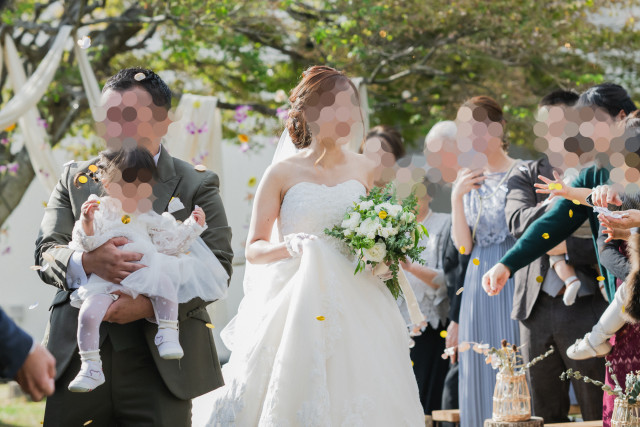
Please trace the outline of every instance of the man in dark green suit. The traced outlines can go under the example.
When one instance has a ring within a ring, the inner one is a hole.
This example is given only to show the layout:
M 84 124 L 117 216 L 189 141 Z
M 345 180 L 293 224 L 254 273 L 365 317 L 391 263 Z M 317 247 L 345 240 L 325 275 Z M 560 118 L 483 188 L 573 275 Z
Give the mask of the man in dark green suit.
M 103 194 L 101 184 L 90 179 L 78 187 L 74 186 L 74 177 L 79 173 L 89 174 L 89 168 L 97 159 L 68 164 L 47 205 L 36 244 L 36 262 L 40 265 L 49 264 L 49 268 L 39 272 L 43 281 L 60 289 L 53 300 L 50 319 L 45 336 L 45 344 L 57 360 L 56 393 L 47 400 L 44 423 L 49 426 L 79 426 L 91 420 L 93 426 L 188 426 L 191 421 L 191 399 L 221 386 L 223 381 L 211 331 L 206 325 L 211 321 L 205 309 L 210 302 L 197 298 L 179 306 L 179 333 L 184 356 L 180 361 L 161 359 L 154 341 L 158 326 L 145 319 L 155 317 L 149 298 L 122 295 L 111 305 L 100 328 L 100 352 L 107 382 L 89 393 L 71 393 L 66 387 L 79 371 L 80 363 L 76 339 L 78 310 L 69 304 L 70 294 L 93 273 L 116 284 L 143 265 L 136 263 L 143 255 L 118 249 L 128 241 L 123 237 L 114 238 L 92 252 L 78 253 L 68 248 L 74 223 L 80 216 L 81 205 L 92 194 Z M 219 193 L 219 180 L 216 174 L 172 157 L 160 144 L 170 122 L 168 112 L 172 95 L 165 83 L 152 71 L 139 68 L 123 69 L 107 82 L 103 90 L 105 116 L 97 129 L 104 134 L 109 148 L 118 148 L 133 143 L 148 149 L 156 161 L 153 208 L 156 213 L 165 212 L 172 197 L 178 198 L 185 208 L 172 213 L 179 220 L 186 220 L 196 204 L 205 211 L 208 228 L 200 235 L 230 275 L 233 254 L 230 243 L 231 233 Z M 113 136 L 112 129 L 122 129 L 121 135 Z

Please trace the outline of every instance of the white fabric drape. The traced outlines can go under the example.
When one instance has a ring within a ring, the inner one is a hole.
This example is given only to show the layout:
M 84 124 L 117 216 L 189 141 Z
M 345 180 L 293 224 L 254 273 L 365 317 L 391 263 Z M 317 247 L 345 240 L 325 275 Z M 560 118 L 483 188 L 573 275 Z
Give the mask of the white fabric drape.
M 40 64 L 35 72 L 27 79 L 15 45 L 11 37 L 6 34 L 4 50 L 9 79 L 14 91 L 14 96 L 0 113 L 0 128 L 3 128 L 17 121 L 34 170 L 39 180 L 48 191 L 52 191 L 55 187 L 62 169 L 53 155 L 48 136 L 36 106 L 52 80 L 61 58 L 65 43 L 69 36 L 71 30 L 71 26 L 64 26 L 58 34 L 51 49 Z
M 164 143 L 171 155 L 186 161 L 202 164 L 220 176 L 223 176 L 222 147 L 222 121 L 220 111 L 217 107 L 218 99 L 212 96 L 205 96 L 189 94 L 183 94 L 178 106 L 176 120 L 170 127 Z
M 51 48 L 36 70 L 24 84 L 18 87 L 14 86 L 14 96 L 0 111 L 0 129 L 3 129 L 19 120 L 17 119 L 26 112 L 29 108 L 34 107 L 44 94 L 46 90 L 53 78 L 57 69 L 64 49 L 64 46 L 72 30 L 72 26 L 62 26 Z M 9 35 L 5 35 L 6 64 L 8 71 L 22 69 L 22 63 L 17 55 L 14 43 Z
M 95 120 L 96 118 L 96 109 L 99 105 L 101 96 L 101 90 L 90 64 L 85 49 L 80 48 L 77 43 L 74 43 L 74 51 L 81 76 L 83 85 L 90 109 Z
M 354 84 L 358 90 L 359 97 L 360 101 L 360 106 L 363 114 L 364 134 L 366 135 L 370 127 L 370 119 L 369 121 L 370 111 L 368 101 L 367 88 L 363 77 L 356 77 L 351 79 Z M 361 140 L 352 139 L 350 146 L 352 150 L 357 152 L 360 148 Z

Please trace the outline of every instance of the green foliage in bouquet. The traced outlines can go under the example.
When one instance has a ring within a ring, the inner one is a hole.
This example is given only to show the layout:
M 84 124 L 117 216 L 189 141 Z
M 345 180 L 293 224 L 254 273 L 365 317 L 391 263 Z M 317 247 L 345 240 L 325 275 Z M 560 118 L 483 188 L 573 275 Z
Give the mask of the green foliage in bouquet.
M 324 231 L 328 235 L 343 241 L 348 245 L 352 253 L 357 256 L 357 264 L 354 274 L 364 270 L 367 264 L 375 268 L 380 262 L 388 265 L 392 277 L 384 282 L 396 299 L 400 296 L 401 292 L 398 280 L 399 262 L 403 261 L 424 263 L 419 254 L 426 248 L 417 245 L 423 236 L 428 236 L 428 232 L 424 226 L 416 221 L 416 216 L 418 212 L 417 199 L 413 193 L 399 204 L 392 183 L 383 188 L 377 187 L 372 188 L 368 195 L 361 197 L 345 214 L 342 223 Z

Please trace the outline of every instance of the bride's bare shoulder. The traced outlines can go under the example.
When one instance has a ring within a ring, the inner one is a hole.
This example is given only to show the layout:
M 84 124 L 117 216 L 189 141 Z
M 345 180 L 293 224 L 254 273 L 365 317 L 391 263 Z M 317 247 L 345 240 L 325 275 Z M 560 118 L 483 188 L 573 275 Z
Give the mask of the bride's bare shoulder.
M 301 160 L 297 154 L 269 166 L 264 173 L 262 181 L 266 181 L 268 183 L 273 183 L 281 186 L 288 182 L 292 176 L 299 172 L 301 165 Z

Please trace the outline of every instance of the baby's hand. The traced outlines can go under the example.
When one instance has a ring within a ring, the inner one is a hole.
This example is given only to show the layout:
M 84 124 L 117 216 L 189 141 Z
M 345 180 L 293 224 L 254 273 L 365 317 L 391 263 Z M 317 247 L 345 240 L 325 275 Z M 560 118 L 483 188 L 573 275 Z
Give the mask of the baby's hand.
M 196 205 L 196 206 L 192 214 L 192 215 L 194 219 L 200 226 L 204 226 L 205 224 L 206 216 L 204 212 L 200 207 Z
M 99 204 L 100 204 L 99 200 L 89 200 L 84 202 L 81 208 L 81 218 L 84 223 L 92 223 L 94 219 L 94 214 L 99 208 Z

